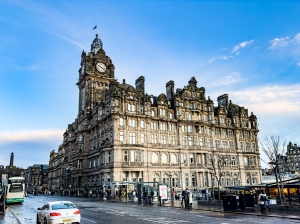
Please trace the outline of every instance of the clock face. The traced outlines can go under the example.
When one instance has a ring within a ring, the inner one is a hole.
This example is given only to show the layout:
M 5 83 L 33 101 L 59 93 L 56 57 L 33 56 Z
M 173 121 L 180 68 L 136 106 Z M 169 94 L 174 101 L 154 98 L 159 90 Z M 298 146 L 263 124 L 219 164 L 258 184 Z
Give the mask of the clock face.
M 105 72 L 106 70 L 106 66 L 102 63 L 97 63 L 96 67 L 99 72 Z

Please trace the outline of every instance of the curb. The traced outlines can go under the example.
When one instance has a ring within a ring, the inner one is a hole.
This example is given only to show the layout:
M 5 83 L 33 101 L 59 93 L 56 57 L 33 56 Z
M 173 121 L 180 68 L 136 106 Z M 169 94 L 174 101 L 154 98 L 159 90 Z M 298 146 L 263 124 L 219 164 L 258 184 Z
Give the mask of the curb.
M 22 221 L 18 214 L 15 213 L 12 208 L 9 207 L 9 209 L 14 216 L 15 216 L 17 221 L 19 222 L 17 223 L 24 224 L 24 222 L 22 222 Z

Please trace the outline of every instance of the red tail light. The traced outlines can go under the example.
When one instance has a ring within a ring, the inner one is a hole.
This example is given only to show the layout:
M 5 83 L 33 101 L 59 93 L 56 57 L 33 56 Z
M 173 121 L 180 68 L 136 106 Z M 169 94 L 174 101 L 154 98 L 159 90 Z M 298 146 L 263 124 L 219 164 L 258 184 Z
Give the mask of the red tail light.
M 60 216 L 62 215 L 58 212 L 52 212 L 51 211 L 50 216 Z
M 79 215 L 80 213 L 80 211 L 78 210 L 73 213 L 75 215 Z

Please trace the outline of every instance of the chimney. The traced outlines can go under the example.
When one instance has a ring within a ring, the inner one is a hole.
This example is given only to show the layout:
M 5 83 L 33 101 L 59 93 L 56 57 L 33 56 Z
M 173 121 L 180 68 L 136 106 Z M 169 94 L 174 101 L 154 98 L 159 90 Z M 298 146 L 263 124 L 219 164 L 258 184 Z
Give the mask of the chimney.
M 225 109 L 228 109 L 229 105 L 229 99 L 228 94 L 224 94 L 222 95 L 217 98 L 218 104 L 218 106 L 223 105 Z
M 173 100 L 174 92 L 174 82 L 175 81 L 171 80 L 167 83 L 166 84 L 166 92 L 167 98 L 171 100 L 172 98 Z
M 145 83 L 145 79 L 144 76 L 140 76 L 136 81 L 135 83 L 136 87 L 137 92 L 138 91 L 141 91 L 144 96 L 145 93 L 145 85 L 144 87 Z

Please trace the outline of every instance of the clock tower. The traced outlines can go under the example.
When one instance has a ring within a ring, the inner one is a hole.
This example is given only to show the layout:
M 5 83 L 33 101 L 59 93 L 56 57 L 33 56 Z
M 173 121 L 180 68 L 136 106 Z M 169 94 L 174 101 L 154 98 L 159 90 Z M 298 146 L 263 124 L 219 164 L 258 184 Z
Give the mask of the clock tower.
M 79 79 L 77 83 L 79 90 L 79 101 L 78 114 L 81 115 L 87 116 L 91 111 L 96 104 L 101 102 L 105 97 L 105 93 L 108 88 L 111 81 L 116 81 L 114 77 L 114 72 L 115 68 L 110 57 L 106 56 L 105 52 L 103 49 L 103 44 L 101 40 L 97 34 L 91 45 L 91 50 L 88 54 L 84 51 L 82 52 L 79 73 Z

